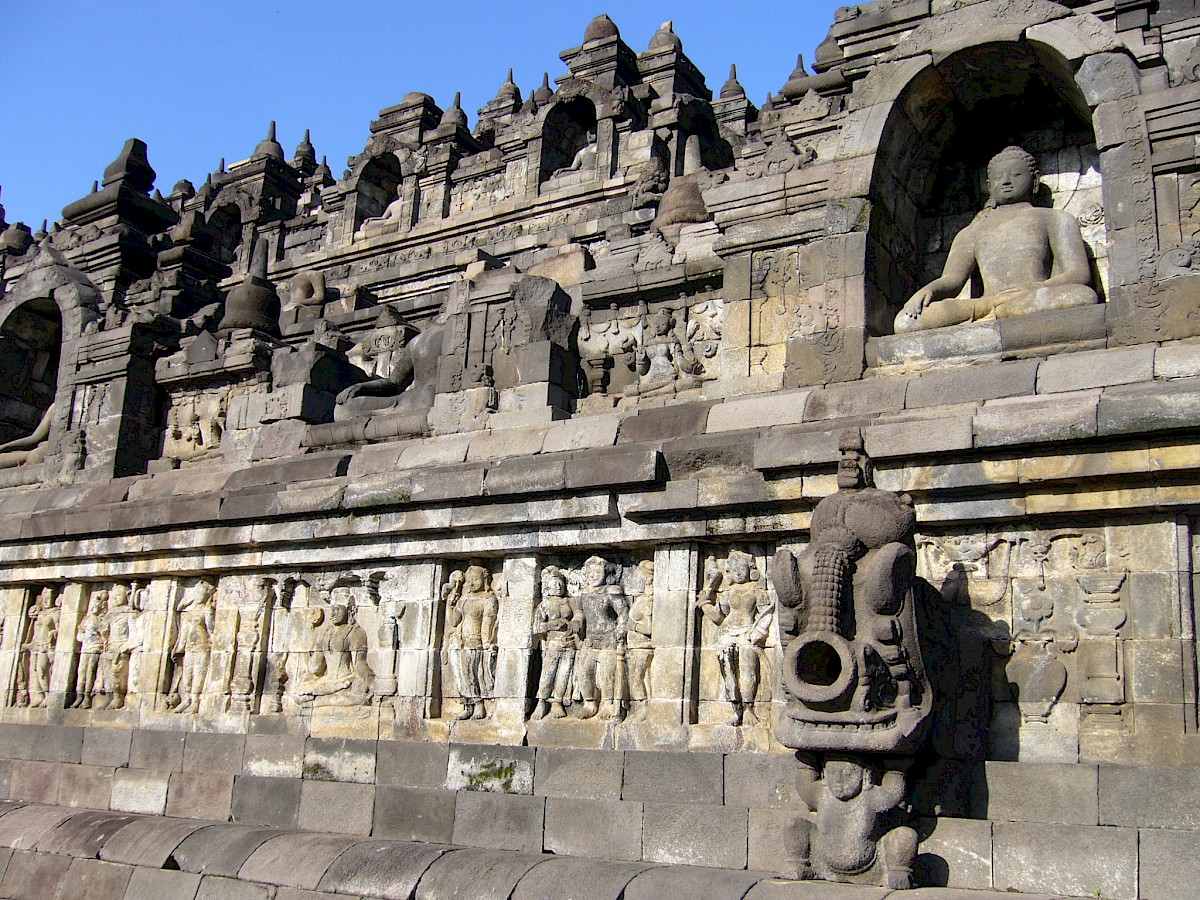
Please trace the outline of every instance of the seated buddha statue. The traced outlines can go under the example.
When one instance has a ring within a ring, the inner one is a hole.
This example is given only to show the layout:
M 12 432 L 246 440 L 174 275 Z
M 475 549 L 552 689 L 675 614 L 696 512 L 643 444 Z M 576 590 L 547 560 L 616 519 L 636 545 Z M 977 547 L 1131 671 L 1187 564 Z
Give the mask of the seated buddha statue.
M 924 330 L 975 321 L 1017 316 L 1039 311 L 1070 308 L 1098 303 L 1098 296 L 1092 288 L 1090 263 L 1077 220 L 1064 211 L 1033 206 L 1032 200 L 1040 179 L 1035 158 L 1020 147 L 1008 147 L 992 158 L 988 166 L 989 202 L 984 210 L 953 241 L 942 275 L 916 292 L 897 315 L 894 327 L 896 333 Z M 983 281 L 982 297 L 957 296 L 976 271 Z

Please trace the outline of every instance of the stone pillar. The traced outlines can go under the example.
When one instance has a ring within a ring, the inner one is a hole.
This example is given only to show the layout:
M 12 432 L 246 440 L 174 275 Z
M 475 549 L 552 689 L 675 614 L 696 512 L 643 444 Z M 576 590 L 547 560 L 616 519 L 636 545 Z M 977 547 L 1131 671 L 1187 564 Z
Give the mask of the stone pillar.
M 695 717 L 698 685 L 691 661 L 695 652 L 696 631 L 693 601 L 698 585 L 697 565 L 699 546 L 694 543 L 659 546 L 655 552 L 655 593 L 652 637 L 655 653 L 651 669 L 651 687 L 647 723 L 656 735 L 661 735 L 664 746 L 672 744 L 686 745 L 686 727 Z

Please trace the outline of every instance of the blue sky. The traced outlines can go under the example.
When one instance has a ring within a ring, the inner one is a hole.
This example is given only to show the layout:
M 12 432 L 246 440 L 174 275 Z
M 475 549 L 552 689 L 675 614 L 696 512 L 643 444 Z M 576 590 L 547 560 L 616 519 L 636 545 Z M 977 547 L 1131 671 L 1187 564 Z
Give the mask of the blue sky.
M 594 4 L 537 1 L 416 3 L 374 0 L 49 0 L 38 4 L 0 0 L 0 80 L 5 86 L 0 137 L 0 198 L 10 222 L 24 220 L 36 230 L 42 219 L 57 220 L 64 206 L 87 193 L 129 136 L 145 139 L 164 194 L 182 177 L 199 184 L 222 156 L 231 162 L 249 155 L 273 118 L 288 157 L 308 126 L 319 156 L 326 153 L 336 177 L 365 144 L 371 119 L 412 90 L 422 90 L 446 108 L 459 90 L 473 127 L 476 110 L 494 97 L 510 66 L 525 96 L 548 70 L 552 80 L 566 73 L 558 52 L 579 44 L 589 19 L 604 11 L 617 23 L 625 42 L 640 53 L 662 21 L 671 19 L 687 53 L 717 92 L 733 62 L 751 99 L 758 104 L 787 81 L 799 52 L 809 64 L 832 22 L 838 0 L 706 2 L 607 0 Z

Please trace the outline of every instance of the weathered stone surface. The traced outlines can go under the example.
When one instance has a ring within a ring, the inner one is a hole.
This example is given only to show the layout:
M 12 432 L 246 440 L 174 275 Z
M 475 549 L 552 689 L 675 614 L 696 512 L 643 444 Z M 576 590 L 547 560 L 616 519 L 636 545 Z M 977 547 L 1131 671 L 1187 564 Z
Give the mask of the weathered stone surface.
M 20 851 L 13 853 L 0 884 L 0 892 L 16 900 L 38 900 L 47 896 L 56 897 L 69 867 L 74 860 L 66 856 Z
M 122 767 L 128 765 L 133 731 L 121 728 L 86 728 L 84 732 L 80 761 L 85 765 Z
M 126 900 L 194 900 L 199 889 L 201 878 L 198 874 L 175 871 L 158 870 L 147 868 L 135 868 L 131 876 L 124 896 Z
M 1111 825 L 1193 829 L 1200 828 L 1200 812 L 1190 800 L 1200 788 L 1200 771 L 1193 767 L 1173 767 L 1163 766 L 1129 767 L 1107 765 L 1099 767 L 1099 820 L 1101 825 Z
M 545 802 L 545 823 L 544 846 L 547 851 L 562 855 L 636 861 L 642 857 L 642 825 L 643 805 L 639 802 L 608 800 L 593 800 L 550 797 Z
M 39 839 L 35 848 L 40 852 L 55 853 L 79 857 L 96 858 L 109 838 L 135 819 L 132 815 L 112 812 L 84 811 L 75 814 Z
M 273 889 L 269 886 L 240 881 L 231 878 L 211 876 L 206 876 L 201 879 L 199 890 L 196 895 L 196 900 L 269 900 Z
M 243 825 L 213 825 L 201 829 L 185 839 L 172 854 L 172 858 L 182 871 L 197 873 L 207 876 L 213 875 L 234 877 L 248 858 L 265 842 L 285 833 L 277 829 L 269 829 Z
M 918 884 L 953 888 L 986 890 L 992 886 L 992 826 L 990 822 L 946 817 L 930 821 L 931 831 L 923 836 L 915 863 L 915 879 Z
M 972 810 L 973 815 L 995 821 L 1017 821 L 1088 825 L 1097 824 L 1097 767 L 1079 764 L 1021 763 L 989 761 L 985 767 L 986 789 L 975 793 L 977 804 Z
M 234 779 L 232 775 L 206 774 L 182 772 L 171 774 L 166 807 L 166 815 L 225 821 L 230 817 Z
M 372 834 L 377 837 L 386 837 L 409 841 L 420 841 L 434 843 L 452 843 L 454 839 L 456 795 L 453 791 L 380 785 L 376 790 Z
M 1043 361 L 1038 368 L 1037 389 L 1040 394 L 1083 390 L 1100 387 L 1149 381 L 1153 378 L 1154 347 L 1137 348 L 1089 352 L 1076 355 L 1069 354 Z
M 577 750 L 538 747 L 536 754 L 534 793 L 551 797 L 580 798 L 600 800 L 620 800 L 625 757 L 623 753 L 611 751 Z
M 472 897 L 481 900 L 505 900 L 510 897 L 518 882 L 533 868 L 547 859 L 543 855 L 530 853 L 514 853 L 492 850 L 464 849 L 442 856 L 430 865 L 418 886 L 415 900 L 433 900 L 444 897 Z
M 183 768 L 185 772 L 193 771 L 211 774 L 225 773 L 238 774 L 242 771 L 246 742 L 246 736 L 239 734 L 229 734 L 198 732 L 187 734 L 184 751 Z
M 111 862 L 143 867 L 164 868 L 176 849 L 187 837 L 211 823 L 203 822 L 155 818 L 132 820 L 106 841 L 99 854 L 100 858 Z
M 542 849 L 545 808 L 545 798 L 519 795 L 486 793 L 467 790 L 458 792 L 456 801 L 453 843 L 493 849 L 537 852 Z
M 536 900 L 547 897 L 588 897 L 597 900 L 618 900 L 626 895 L 624 891 L 631 880 L 650 866 L 646 864 L 630 863 L 616 863 L 604 860 L 558 858 L 548 860 L 530 870 L 518 883 L 511 896 L 511 900 Z
M 357 844 L 340 855 L 329 868 L 319 884 L 319 889 L 343 895 L 361 895 L 367 897 L 410 897 L 430 865 L 450 849 L 402 842 L 373 842 Z
M 697 803 L 681 804 L 648 803 L 644 806 L 643 827 L 643 859 L 654 862 L 738 869 L 746 866 L 748 817 L 746 811 L 728 807 L 702 805 Z
M 29 806 L 7 813 L 0 821 L 0 845 L 15 850 L 32 850 L 44 836 L 74 815 L 82 813 L 68 809 L 51 806 Z
M 277 885 L 310 889 L 316 888 L 332 862 L 346 850 L 357 842 L 355 838 L 318 834 L 283 834 L 269 839 L 250 854 L 237 873 L 241 879 Z
M 60 772 L 58 795 L 58 804 L 70 807 L 85 807 L 97 809 L 108 809 L 110 805 L 113 770 L 105 767 L 63 765 Z
M 624 895 L 627 900 L 647 900 L 667 896 L 683 896 L 715 900 L 719 897 L 743 896 L 764 877 L 761 873 L 741 872 L 725 872 L 687 866 L 669 867 L 649 868 L 635 877 L 629 884 Z
M 1139 896 L 1150 900 L 1186 896 L 1192 891 L 1200 875 L 1200 864 L 1195 853 L 1195 832 L 1145 829 L 1139 832 Z
M 71 864 L 58 889 L 56 896 L 65 900 L 87 900 L 98 897 L 124 897 L 133 869 L 129 867 L 113 864 L 94 859 L 75 859 Z
M 163 772 L 181 771 L 183 766 L 185 734 L 181 732 L 141 730 L 134 732 L 131 744 L 129 764 L 131 768 L 147 769 Z
M 997 823 L 993 828 L 993 881 L 997 890 L 1036 891 L 1048 889 L 1061 894 L 1081 896 L 1097 891 L 1103 896 L 1127 900 L 1137 895 L 1137 833 L 1135 829 L 1013 823 Z
M 652 803 L 674 803 L 721 804 L 724 794 L 723 756 L 715 753 L 690 753 L 682 755 L 664 752 L 644 751 L 631 751 L 626 754 L 622 799 Z
M 170 776 L 166 773 L 121 769 L 116 769 L 111 788 L 111 808 L 115 810 L 153 815 L 165 812 Z
M 446 780 L 449 749 L 444 745 L 423 742 L 381 741 L 378 746 L 376 774 L 376 784 L 381 785 L 396 785 L 417 788 L 437 788 L 442 786 Z
M 724 759 L 724 800 L 726 805 L 733 807 L 756 807 L 761 808 L 794 807 L 801 801 L 796 786 L 798 767 L 794 754 L 786 753 L 767 754 L 727 754 Z
M 234 780 L 231 803 L 232 821 L 248 825 L 268 825 L 285 828 L 296 827 L 298 820 L 301 791 L 301 781 L 295 778 L 275 777 L 239 776 Z
M 375 789 L 373 785 L 312 781 L 304 781 L 301 792 L 298 823 L 301 830 L 350 834 L 367 834 L 371 832 L 374 809 Z

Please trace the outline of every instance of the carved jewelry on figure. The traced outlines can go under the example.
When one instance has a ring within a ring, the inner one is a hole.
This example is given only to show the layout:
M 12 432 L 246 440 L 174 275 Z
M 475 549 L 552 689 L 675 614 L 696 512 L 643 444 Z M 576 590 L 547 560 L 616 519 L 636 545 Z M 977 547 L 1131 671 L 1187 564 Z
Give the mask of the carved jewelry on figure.
M 598 715 L 605 720 L 616 720 L 621 717 L 626 699 L 626 646 L 629 608 L 625 592 L 620 582 L 621 566 L 593 555 L 583 565 L 580 598 L 585 620 L 583 642 L 577 658 L 576 692 L 584 704 L 579 718 L 587 719 Z

